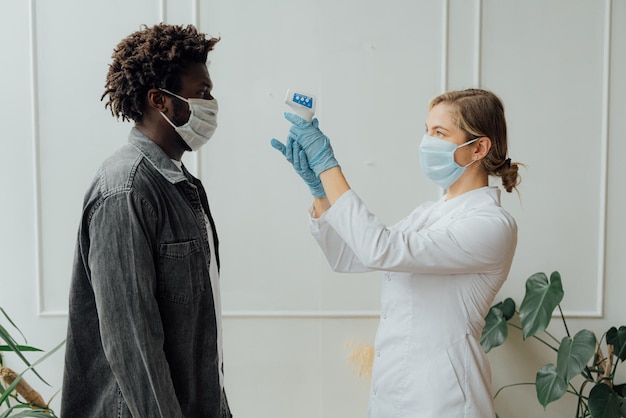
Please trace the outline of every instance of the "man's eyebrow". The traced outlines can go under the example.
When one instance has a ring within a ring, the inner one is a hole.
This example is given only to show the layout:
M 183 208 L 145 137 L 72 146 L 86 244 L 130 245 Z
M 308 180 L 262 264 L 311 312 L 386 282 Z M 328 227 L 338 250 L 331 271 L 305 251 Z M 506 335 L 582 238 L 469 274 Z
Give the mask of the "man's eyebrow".
M 194 84 L 194 87 L 206 87 L 210 88 L 212 87 L 212 83 L 208 81 L 204 80 L 201 80 Z

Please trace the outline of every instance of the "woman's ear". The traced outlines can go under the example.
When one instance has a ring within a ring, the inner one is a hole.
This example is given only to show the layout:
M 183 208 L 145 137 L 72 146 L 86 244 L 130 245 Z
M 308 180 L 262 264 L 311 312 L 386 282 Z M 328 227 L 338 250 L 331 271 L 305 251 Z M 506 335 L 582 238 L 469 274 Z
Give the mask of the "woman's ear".
M 159 112 L 166 113 L 168 100 L 166 100 L 164 93 L 158 89 L 153 88 L 153 89 L 148 90 L 147 95 L 147 105 L 152 108 Z
M 481 159 L 485 157 L 488 153 L 491 148 L 492 144 L 491 140 L 489 137 L 483 136 L 485 137 L 482 137 L 477 141 L 477 145 L 475 149 L 474 154 L 475 159 Z

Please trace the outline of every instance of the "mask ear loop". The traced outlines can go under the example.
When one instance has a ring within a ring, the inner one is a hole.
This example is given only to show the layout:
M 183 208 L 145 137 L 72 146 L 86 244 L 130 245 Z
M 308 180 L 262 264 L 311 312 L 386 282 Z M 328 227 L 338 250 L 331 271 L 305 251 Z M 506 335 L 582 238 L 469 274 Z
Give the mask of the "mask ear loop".
M 191 104 L 190 100 L 176 94 L 168 90 L 163 88 L 158 89 L 177 98 L 187 103 L 189 106 L 190 115 L 189 118 L 191 118 L 191 113 L 193 113 Z M 162 112 L 160 112 L 161 114 L 174 129 L 179 128 Z
M 482 138 L 482 136 L 480 137 L 473 138 L 473 139 L 462 144 L 457 146 L 457 149 L 465 146 L 468 145 L 473 144 L 471 143 L 475 142 L 481 138 Z
M 189 105 L 189 100 L 172 92 L 168 90 L 163 88 L 159 88 L 159 90 L 160 90 L 177 98 L 188 103 Z
M 159 112 L 168 123 L 175 129 L 178 127 L 162 112 Z
M 460 145 L 459 144 L 455 150 L 471 144 L 474 142 L 475 142 L 481 138 L 482 137 L 476 137 L 471 140 L 464 143 Z M 474 160 L 467 164 L 461 167 L 465 168 L 464 169 L 470 166 L 475 163 L 479 159 L 474 159 Z
M 476 162 L 480 160 L 477 159 L 472 160 L 470 163 L 469 163 L 462 167 L 465 168 L 466 168 L 470 166 Z

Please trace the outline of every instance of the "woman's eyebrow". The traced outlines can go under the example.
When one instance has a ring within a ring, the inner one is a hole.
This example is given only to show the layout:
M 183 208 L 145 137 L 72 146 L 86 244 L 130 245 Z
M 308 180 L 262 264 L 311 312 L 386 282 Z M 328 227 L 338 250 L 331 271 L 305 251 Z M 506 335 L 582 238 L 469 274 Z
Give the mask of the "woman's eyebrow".
M 440 125 L 437 125 L 430 128 L 431 129 L 435 130 L 437 129 L 446 130 L 444 131 L 448 131 L 450 130 Z M 428 129 L 428 126 L 425 127 Z

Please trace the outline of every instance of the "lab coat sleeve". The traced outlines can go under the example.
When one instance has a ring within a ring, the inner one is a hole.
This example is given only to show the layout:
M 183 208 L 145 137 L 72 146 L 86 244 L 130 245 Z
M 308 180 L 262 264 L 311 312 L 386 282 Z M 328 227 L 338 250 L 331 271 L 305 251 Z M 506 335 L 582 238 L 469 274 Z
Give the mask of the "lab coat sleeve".
M 415 230 L 390 228 L 384 225 L 373 215 L 369 212 L 359 197 L 351 190 L 340 197 L 325 214 L 324 219 L 364 266 L 370 269 L 401 272 L 445 274 L 502 272 L 508 268 L 516 246 L 517 228 L 513 219 L 504 212 L 500 207 L 494 206 L 467 212 L 443 225 Z
M 333 271 L 347 273 L 360 273 L 373 271 L 362 264 L 352 250 L 336 231 L 324 220 L 324 215 L 319 218 L 314 218 L 312 208 L 310 214 L 310 230 L 314 238 L 322 250 Z

